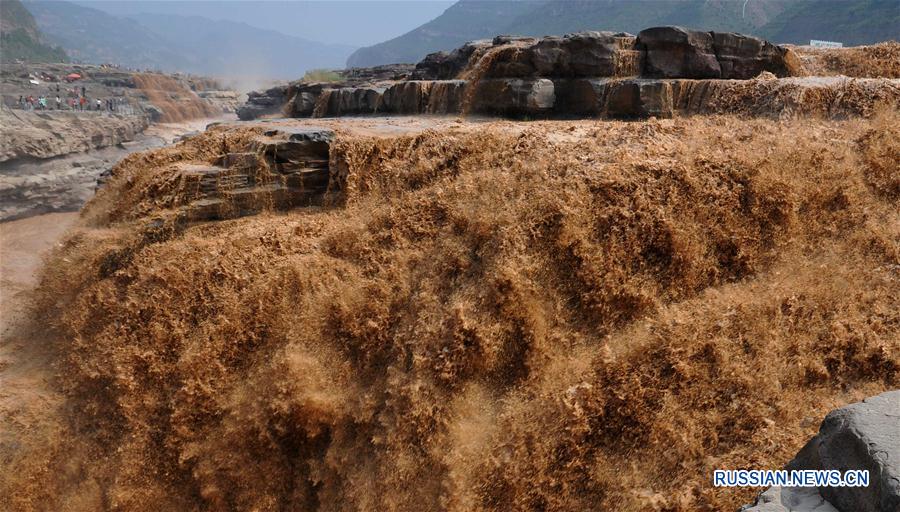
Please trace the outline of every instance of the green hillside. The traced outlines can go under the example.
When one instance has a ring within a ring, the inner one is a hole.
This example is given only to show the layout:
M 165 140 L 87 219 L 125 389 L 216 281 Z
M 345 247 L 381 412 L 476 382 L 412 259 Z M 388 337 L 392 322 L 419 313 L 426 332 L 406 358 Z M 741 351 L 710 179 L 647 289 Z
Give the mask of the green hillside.
M 0 4 L 0 54 L 2 61 L 7 62 L 18 60 L 33 62 L 64 62 L 68 60 L 66 54 L 61 48 L 48 45 L 44 43 L 34 19 L 19 0 L 3 0 Z
M 134 68 L 155 69 L 171 72 L 178 71 L 220 76 L 248 76 L 288 79 L 300 77 L 307 70 L 317 68 L 339 68 L 355 48 L 343 45 L 328 45 L 254 27 L 247 24 L 195 16 L 190 17 L 158 14 L 141 14 L 130 17 L 115 16 L 100 10 L 71 2 L 43 0 L 37 1 L 26 0 L 25 6 L 48 39 L 64 48 L 74 60 L 91 63 L 115 63 Z
M 678 25 L 695 28 L 726 31 L 753 32 L 758 27 L 784 11 L 787 5 L 786 0 L 751 0 L 745 7 L 742 1 L 728 0 L 688 0 L 684 1 L 656 0 L 641 0 L 628 2 L 621 0 L 548 0 L 541 5 L 538 10 L 519 17 L 508 24 L 504 29 L 511 32 L 532 35 L 562 34 L 582 30 L 606 30 L 636 33 L 645 28 L 662 25 Z
M 900 40 L 900 1 L 896 0 L 814 1 L 810 0 L 801 0 L 792 3 L 786 12 L 761 28 L 760 32 L 766 37 L 772 40 L 785 43 L 806 44 L 811 39 L 838 41 L 850 46 L 867 44 L 889 40 Z
M 811 38 L 841 41 L 848 45 L 866 44 L 900 38 L 900 0 L 710 0 L 460 0 L 439 17 L 400 37 L 358 50 L 348 60 L 348 66 L 368 66 L 398 62 L 417 62 L 429 52 L 452 49 L 469 40 L 504 34 L 536 36 L 567 33 L 583 30 L 606 30 L 636 33 L 645 28 L 663 25 L 677 25 L 706 30 L 733 31 L 755 35 L 780 43 L 807 43 Z
M 357 50 L 347 60 L 347 67 L 364 67 L 382 64 L 416 62 L 430 52 L 455 48 L 466 41 L 495 36 L 503 31 L 498 28 L 505 26 L 512 19 L 517 19 L 543 5 L 545 0 L 463 0 L 451 6 L 439 17 L 403 35 L 385 42 Z

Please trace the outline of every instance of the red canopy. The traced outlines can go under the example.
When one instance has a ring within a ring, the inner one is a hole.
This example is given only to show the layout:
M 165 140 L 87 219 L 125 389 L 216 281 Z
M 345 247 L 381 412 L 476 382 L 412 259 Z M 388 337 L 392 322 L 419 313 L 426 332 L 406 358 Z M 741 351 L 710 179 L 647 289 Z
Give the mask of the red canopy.
M 66 76 L 66 78 L 70 80 L 75 80 L 83 78 L 80 75 L 76 73 L 72 73 Z

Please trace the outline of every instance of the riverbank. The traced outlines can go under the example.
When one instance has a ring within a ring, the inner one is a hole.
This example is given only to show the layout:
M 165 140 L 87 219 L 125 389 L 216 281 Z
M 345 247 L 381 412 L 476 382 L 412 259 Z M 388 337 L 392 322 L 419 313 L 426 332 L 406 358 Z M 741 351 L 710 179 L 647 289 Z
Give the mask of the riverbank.
M 51 158 L 20 158 L 0 162 L 0 222 L 24 218 L 51 212 L 69 212 L 78 210 L 94 193 L 98 177 L 127 155 L 136 152 L 160 147 L 188 133 L 201 131 L 211 122 L 230 120 L 234 118 L 234 114 L 169 124 L 154 124 L 143 128 L 141 133 L 121 133 L 109 136 L 108 143 L 96 149 L 81 150 L 85 145 L 66 146 L 74 150 Z M 4 137 L 4 146 L 16 142 Z M 112 115 L 102 119 L 98 113 L 98 120 L 115 119 Z M 55 135 L 48 135 L 48 139 L 56 139 Z M 4 126 L 4 135 L 9 128 Z
M 13 164 L 23 161 L 54 158 L 74 153 L 98 149 L 131 141 L 150 126 L 149 116 L 141 115 L 125 115 L 99 111 L 76 112 L 68 111 L 23 111 L 4 108 L 0 112 L 0 164 Z

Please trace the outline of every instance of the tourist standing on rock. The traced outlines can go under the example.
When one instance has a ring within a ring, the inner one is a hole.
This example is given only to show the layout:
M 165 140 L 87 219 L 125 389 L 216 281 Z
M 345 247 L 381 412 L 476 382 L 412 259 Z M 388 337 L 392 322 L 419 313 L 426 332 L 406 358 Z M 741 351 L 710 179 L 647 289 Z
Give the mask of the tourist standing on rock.
M 56 104 L 56 108 L 57 110 L 61 110 L 61 100 L 59 95 L 57 94 L 55 98 Z
M 79 101 L 80 110 L 84 112 L 85 108 L 87 101 L 84 95 L 82 95 Z
M 98 98 L 96 101 L 96 109 L 98 112 L 101 111 L 101 107 L 102 103 L 100 99 Z

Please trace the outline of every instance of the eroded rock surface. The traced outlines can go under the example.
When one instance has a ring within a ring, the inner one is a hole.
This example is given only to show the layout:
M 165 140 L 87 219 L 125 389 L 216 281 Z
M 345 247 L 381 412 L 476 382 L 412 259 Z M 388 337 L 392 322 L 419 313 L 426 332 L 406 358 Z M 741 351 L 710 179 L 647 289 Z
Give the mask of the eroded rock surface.
M 299 206 L 306 206 L 320 202 L 329 187 L 329 149 L 334 133 L 330 130 L 311 127 L 283 127 L 266 131 L 252 140 L 246 152 L 221 154 L 214 165 L 179 164 L 177 169 L 183 201 L 183 219 L 187 221 L 201 221 L 233 218 L 256 213 L 263 209 L 286 210 Z
M 29 111 L 18 111 L 4 110 L 0 115 L 0 163 L 23 158 L 43 159 L 115 145 L 132 140 L 149 126 L 148 117 L 141 116 L 112 114 L 103 112 Z
M 261 92 L 255 91 L 249 92 L 247 102 L 236 110 L 236 112 L 240 120 L 249 120 L 258 118 L 267 115 L 280 113 L 286 101 L 287 86 L 276 86 Z
M 278 114 L 290 117 L 327 117 L 378 114 L 482 114 L 515 117 L 603 117 L 629 119 L 703 113 L 735 113 L 776 117 L 801 113 L 837 117 L 872 114 L 882 105 L 900 103 L 900 80 L 887 78 L 849 79 L 845 77 L 808 77 L 799 58 L 791 49 L 743 34 L 691 30 L 671 26 L 646 29 L 637 36 L 625 33 L 588 31 L 544 38 L 504 36 L 470 42 L 452 51 L 431 53 L 414 67 L 404 65 L 345 70 L 342 81 L 331 83 L 296 83 L 254 94 L 240 113 L 242 119 Z
M 878 395 L 833 411 L 827 415 L 820 427 L 819 433 L 809 441 L 786 467 L 787 470 L 869 470 L 870 484 L 866 487 L 821 487 L 817 489 L 773 488 L 762 493 L 754 506 L 744 507 L 745 512 L 815 511 L 820 512 L 892 512 L 900 510 L 900 389 Z
M 751 79 L 765 70 L 779 77 L 792 76 L 801 73 L 796 64 L 792 64 L 792 57 L 788 49 L 751 36 L 734 33 L 696 31 L 673 26 L 649 28 L 639 33 L 635 45 L 644 55 L 643 76 L 661 78 L 696 78 Z

